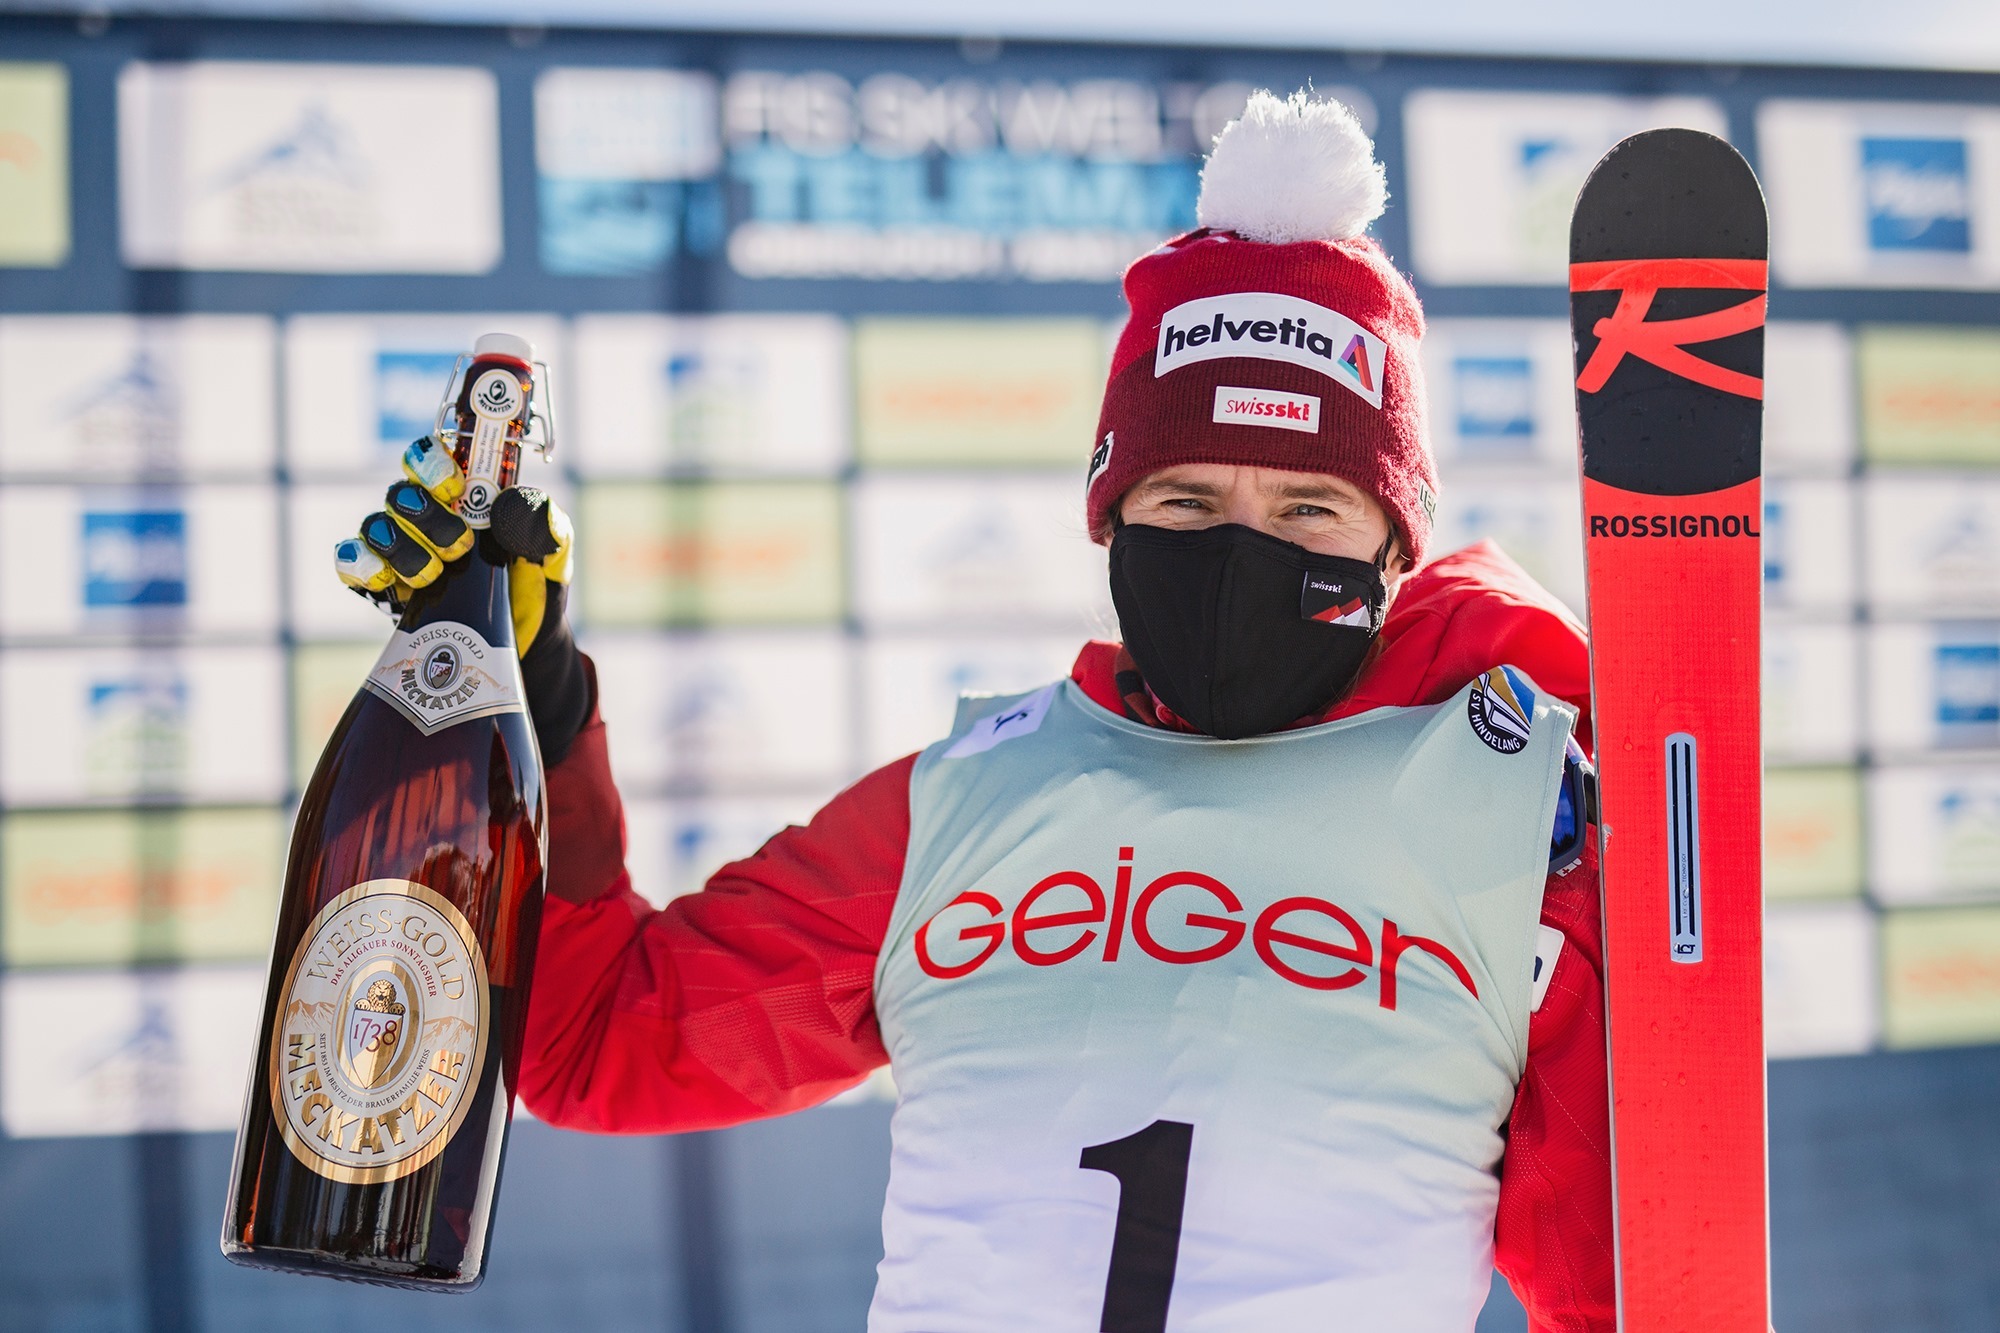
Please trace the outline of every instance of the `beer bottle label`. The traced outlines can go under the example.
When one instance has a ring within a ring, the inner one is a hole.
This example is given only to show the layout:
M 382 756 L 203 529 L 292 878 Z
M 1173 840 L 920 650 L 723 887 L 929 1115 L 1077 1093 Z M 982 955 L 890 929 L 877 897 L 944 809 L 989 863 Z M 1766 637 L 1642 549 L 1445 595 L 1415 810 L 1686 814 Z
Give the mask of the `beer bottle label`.
M 424 734 L 430 735 L 461 722 L 501 713 L 525 711 L 520 681 L 511 649 L 493 647 L 479 632 L 462 623 L 439 620 L 410 631 L 396 630 L 365 682 L 365 687 L 397 708 Z
M 300 1161 L 323 1177 L 350 1184 L 390 1181 L 422 1167 L 441 1152 L 467 1113 L 482 1072 L 490 1021 L 485 963 L 465 917 L 441 895 L 409 880 L 386 878 L 361 882 L 330 901 L 312 922 L 294 953 L 275 1023 L 269 1072 L 271 1098 L 283 1138 Z
M 464 466 L 466 486 L 457 508 L 460 516 L 471 527 L 478 529 L 490 526 L 492 504 L 504 483 L 503 476 L 511 427 L 526 403 L 517 375 L 503 368 L 485 370 L 475 381 L 468 398 L 475 422 Z

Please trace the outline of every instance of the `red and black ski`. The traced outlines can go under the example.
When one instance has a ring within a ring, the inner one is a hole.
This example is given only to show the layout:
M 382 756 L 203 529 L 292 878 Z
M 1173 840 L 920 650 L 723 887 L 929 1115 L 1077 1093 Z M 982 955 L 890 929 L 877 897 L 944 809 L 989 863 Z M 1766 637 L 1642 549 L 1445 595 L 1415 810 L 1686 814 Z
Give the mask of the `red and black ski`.
M 1571 311 L 1576 364 L 1605 904 L 1620 1327 L 1630 1333 L 1767 1333 L 1769 1317 L 1765 1068 L 1762 1029 L 1761 748 L 1760 726 L 1762 369 L 1769 241 L 1763 197 L 1750 167 L 1726 142 L 1695 130 L 1662 129 L 1626 138 L 1599 163 L 1579 195 L 1571 232 Z

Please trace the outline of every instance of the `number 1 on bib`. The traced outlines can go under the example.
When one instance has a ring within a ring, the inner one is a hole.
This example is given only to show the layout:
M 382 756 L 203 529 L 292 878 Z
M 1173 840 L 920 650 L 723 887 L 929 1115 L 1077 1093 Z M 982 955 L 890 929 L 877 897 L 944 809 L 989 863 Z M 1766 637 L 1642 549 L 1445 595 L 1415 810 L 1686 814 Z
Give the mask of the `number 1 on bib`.
M 1604 887 L 1620 1327 L 1631 1333 L 1765 1333 L 1769 1325 L 1765 1076 L 1762 1026 L 1760 645 L 1762 572 L 1761 419 L 1768 238 L 1763 196 L 1746 162 L 1724 141 L 1692 130 L 1663 129 L 1628 137 L 1600 162 L 1578 197 L 1571 233 L 1571 314 L 1576 363 Z

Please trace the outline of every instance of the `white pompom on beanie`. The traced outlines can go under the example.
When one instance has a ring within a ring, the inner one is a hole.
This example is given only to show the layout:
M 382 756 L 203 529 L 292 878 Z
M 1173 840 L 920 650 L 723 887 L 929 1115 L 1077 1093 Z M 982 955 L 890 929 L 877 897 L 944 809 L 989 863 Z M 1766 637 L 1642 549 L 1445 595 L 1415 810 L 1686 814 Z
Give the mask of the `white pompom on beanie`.
M 1365 231 L 1387 203 L 1384 171 L 1354 114 L 1338 103 L 1259 91 L 1219 136 L 1203 172 L 1195 230 L 1143 256 L 1128 267 L 1123 284 L 1131 314 L 1114 352 L 1087 484 L 1087 510 L 1092 536 L 1108 542 L 1116 505 L 1132 485 L 1160 469 L 1188 463 L 1246 464 L 1339 476 L 1382 503 L 1412 564 L 1420 561 L 1429 543 L 1438 483 L 1427 431 L 1418 347 L 1425 325 L 1416 293 Z

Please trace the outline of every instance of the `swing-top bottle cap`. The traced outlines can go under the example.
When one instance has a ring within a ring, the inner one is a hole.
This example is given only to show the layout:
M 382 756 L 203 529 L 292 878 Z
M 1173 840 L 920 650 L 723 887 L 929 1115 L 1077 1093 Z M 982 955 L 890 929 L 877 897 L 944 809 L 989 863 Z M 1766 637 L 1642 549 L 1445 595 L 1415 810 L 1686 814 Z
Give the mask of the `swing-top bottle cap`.
M 492 355 L 507 357 L 531 366 L 535 359 L 534 349 L 530 342 L 516 335 L 495 332 L 481 335 L 474 344 L 472 355 L 476 358 Z

